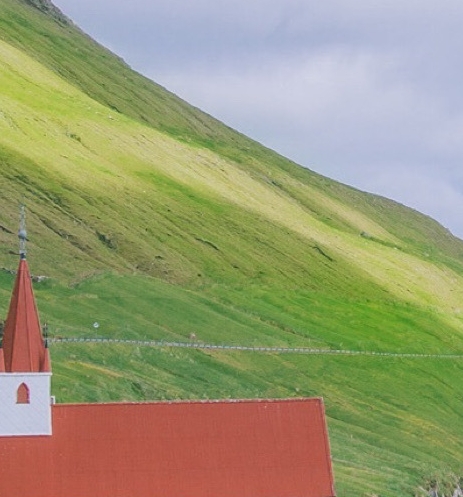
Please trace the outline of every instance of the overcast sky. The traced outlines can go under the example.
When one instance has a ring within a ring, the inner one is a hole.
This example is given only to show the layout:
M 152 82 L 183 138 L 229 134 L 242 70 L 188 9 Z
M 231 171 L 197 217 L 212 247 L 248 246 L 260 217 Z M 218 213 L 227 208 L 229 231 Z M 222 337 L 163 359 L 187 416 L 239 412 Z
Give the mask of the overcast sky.
M 458 0 L 76 0 L 53 0 L 56 5 L 90 35 L 123 58 L 132 67 L 191 103 L 258 141 L 303 165 L 325 175 L 364 190 L 381 194 L 431 215 L 458 236 L 463 237 L 463 3 Z

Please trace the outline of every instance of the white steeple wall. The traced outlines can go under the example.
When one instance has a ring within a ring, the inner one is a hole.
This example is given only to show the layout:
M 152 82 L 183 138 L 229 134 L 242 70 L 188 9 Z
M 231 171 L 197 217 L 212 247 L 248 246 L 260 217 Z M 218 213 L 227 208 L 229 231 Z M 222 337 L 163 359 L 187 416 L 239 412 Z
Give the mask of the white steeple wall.
M 51 386 L 51 373 L 0 373 L 0 436 L 21 436 L 52 435 L 51 402 L 50 390 Z

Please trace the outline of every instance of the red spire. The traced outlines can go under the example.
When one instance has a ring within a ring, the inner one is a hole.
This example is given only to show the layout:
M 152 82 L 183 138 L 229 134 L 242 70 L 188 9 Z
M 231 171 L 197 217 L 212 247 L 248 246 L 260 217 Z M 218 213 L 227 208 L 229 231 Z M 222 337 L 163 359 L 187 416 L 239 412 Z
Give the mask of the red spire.
M 50 355 L 48 347 L 46 347 L 45 350 L 44 358 L 41 367 L 41 372 L 51 372 L 51 362 Z
M 46 372 L 50 371 L 48 352 L 45 347 L 40 325 L 39 318 L 32 288 L 32 284 L 27 262 L 25 258 L 21 258 L 4 330 L 3 342 L 4 362 L 6 372 Z
M 0 347 L 0 373 L 1 373 L 5 372 L 4 357 L 3 349 L 4 348 Z

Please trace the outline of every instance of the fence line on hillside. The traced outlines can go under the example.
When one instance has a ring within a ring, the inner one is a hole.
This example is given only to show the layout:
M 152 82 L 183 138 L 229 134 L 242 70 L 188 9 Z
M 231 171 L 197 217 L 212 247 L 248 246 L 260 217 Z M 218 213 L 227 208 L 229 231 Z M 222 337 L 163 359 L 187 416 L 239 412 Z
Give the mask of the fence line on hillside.
M 252 346 L 230 345 L 222 345 L 210 344 L 199 342 L 178 342 L 159 340 L 136 340 L 120 339 L 98 338 L 49 338 L 48 342 L 53 344 L 70 343 L 102 343 L 131 345 L 164 348 L 182 348 L 206 350 L 244 351 L 249 352 L 286 354 L 329 355 L 362 356 L 406 358 L 458 359 L 463 359 L 463 354 L 434 354 L 412 353 L 401 353 L 370 351 L 361 351 L 337 349 L 330 349 L 299 347 Z

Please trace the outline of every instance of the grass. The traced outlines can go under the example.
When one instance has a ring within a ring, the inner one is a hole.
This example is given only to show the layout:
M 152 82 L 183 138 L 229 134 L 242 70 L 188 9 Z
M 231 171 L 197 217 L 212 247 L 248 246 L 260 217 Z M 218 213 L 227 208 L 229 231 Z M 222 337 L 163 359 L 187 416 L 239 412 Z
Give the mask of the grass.
M 193 332 L 199 341 L 217 344 L 292 346 L 428 354 L 463 353 L 462 301 L 463 297 L 463 243 L 434 221 L 399 204 L 349 188 L 300 167 L 214 120 L 133 71 L 122 61 L 89 39 L 65 19 L 44 13 L 24 1 L 0 0 L 0 266 L 10 271 L 16 268 L 18 202 L 24 200 L 27 206 L 28 256 L 33 273 L 49 277 L 35 288 L 41 316 L 53 337 L 94 337 L 186 341 Z M 53 392 L 61 402 L 211 398 L 323 396 L 326 404 L 338 495 L 407 495 L 432 473 L 460 470 L 459 439 L 463 426 L 461 410 L 461 360 L 356 356 L 318 356 L 144 347 L 134 345 L 53 343 Z M 0 312 L 6 313 L 13 275 L 0 270 Z

